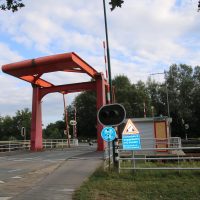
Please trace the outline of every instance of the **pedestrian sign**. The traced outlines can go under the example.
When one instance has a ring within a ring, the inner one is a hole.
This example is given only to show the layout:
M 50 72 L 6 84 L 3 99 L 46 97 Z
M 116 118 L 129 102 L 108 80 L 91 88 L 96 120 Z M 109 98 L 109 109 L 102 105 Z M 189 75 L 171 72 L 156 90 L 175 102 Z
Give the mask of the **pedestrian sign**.
M 128 119 L 128 120 L 124 129 L 122 133 L 122 135 L 127 134 L 139 134 L 139 132 L 137 128 L 135 126 L 131 120 L 132 119 Z
M 103 139 L 104 140 L 108 142 L 113 141 L 116 137 L 116 132 L 114 128 L 110 127 L 106 127 L 102 130 L 101 135 Z

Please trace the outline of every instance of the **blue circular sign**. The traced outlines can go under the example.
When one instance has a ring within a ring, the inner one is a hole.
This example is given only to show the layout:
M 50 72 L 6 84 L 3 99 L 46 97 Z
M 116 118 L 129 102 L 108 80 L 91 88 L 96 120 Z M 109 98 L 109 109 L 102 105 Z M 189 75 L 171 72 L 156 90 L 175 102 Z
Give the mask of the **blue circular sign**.
M 104 130 L 101 131 L 101 135 L 103 139 L 104 140 L 108 142 L 113 141 L 116 137 L 116 132 L 114 128 L 110 127 L 106 127 L 102 129 Z

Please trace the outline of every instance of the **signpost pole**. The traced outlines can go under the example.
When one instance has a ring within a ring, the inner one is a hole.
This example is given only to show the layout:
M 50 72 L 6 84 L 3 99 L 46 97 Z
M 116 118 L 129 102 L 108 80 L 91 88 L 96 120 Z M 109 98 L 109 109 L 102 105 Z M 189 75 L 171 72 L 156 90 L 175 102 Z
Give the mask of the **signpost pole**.
M 65 99 L 64 93 L 63 92 L 63 96 L 64 110 L 65 120 L 66 126 L 67 136 L 68 146 L 70 149 L 70 142 L 69 133 L 68 120 L 68 116 L 66 104 Z
M 111 157 L 110 146 L 110 142 L 114 140 L 116 137 L 116 132 L 114 128 L 110 127 L 106 127 L 102 130 L 101 135 L 104 141 L 106 141 L 108 145 L 107 145 L 109 160 L 108 158 L 109 162 L 109 171 L 111 168 Z
M 111 165 L 110 152 L 110 140 L 108 138 L 108 147 L 109 159 L 109 172 L 111 168 L 110 164 Z

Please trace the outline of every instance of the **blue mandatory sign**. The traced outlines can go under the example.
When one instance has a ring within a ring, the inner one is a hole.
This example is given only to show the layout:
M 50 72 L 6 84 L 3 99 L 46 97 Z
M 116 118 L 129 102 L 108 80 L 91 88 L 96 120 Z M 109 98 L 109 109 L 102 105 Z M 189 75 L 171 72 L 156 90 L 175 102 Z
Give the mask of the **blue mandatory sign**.
M 101 135 L 103 139 L 104 140 L 108 142 L 113 141 L 116 137 L 116 132 L 114 128 L 110 127 L 106 127 L 102 129 L 104 130 L 101 131 Z

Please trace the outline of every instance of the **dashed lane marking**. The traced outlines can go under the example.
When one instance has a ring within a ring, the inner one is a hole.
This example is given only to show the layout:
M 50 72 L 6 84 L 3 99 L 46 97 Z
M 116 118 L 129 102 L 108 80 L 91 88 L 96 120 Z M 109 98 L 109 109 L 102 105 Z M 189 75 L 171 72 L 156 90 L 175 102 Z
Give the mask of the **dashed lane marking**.
M 20 179 L 23 178 L 19 176 L 15 176 L 10 178 L 16 179 Z
M 5 182 L 0 180 L 0 184 L 4 184 Z
M 12 169 L 14 170 L 9 170 L 8 173 L 17 172 L 17 171 L 21 171 L 23 169 Z

